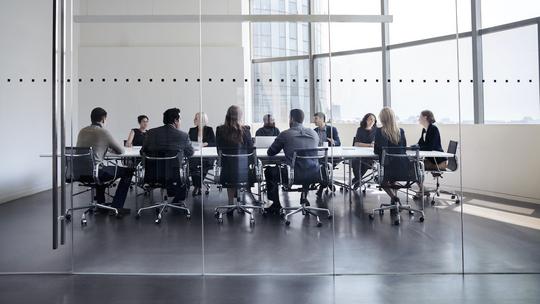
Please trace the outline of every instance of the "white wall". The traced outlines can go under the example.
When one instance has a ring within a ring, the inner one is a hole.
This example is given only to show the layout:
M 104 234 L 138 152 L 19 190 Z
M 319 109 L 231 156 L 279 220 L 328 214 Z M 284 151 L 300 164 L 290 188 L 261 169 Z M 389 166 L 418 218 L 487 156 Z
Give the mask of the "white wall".
M 0 39 L 2 43 L 0 61 L 0 116 L 2 120 L 2 148 L 0 148 L 1 169 L 0 180 L 0 203 L 49 188 L 51 184 L 51 170 L 50 161 L 38 157 L 39 151 L 51 151 L 51 29 L 52 25 L 50 2 L 38 0 L 1 0 L 0 5 Z M 7 78 L 11 78 L 11 82 L 7 83 Z M 24 79 L 22 83 L 18 82 L 20 78 Z M 35 82 L 30 82 L 33 77 Z M 42 82 L 45 77 L 47 82 Z
M 458 125 L 448 125 L 440 124 L 438 126 L 441 133 L 443 149 L 446 150 L 449 140 L 455 140 L 460 142 L 461 156 L 459 163 L 463 179 L 463 191 L 524 201 L 540 203 L 540 136 L 540 125 L 462 125 L 462 135 L 460 141 Z M 335 124 L 339 131 L 341 139 L 344 144 L 350 145 L 355 134 L 358 126 L 350 124 Z M 405 131 L 408 145 L 417 143 L 421 133 L 421 127 L 417 125 L 405 125 L 400 125 Z M 459 171 L 455 174 L 447 174 L 442 181 L 443 186 L 460 189 Z
M 119 140 L 125 139 L 130 129 L 137 126 L 136 117 L 141 114 L 149 115 L 151 128 L 161 125 L 163 111 L 170 107 L 180 107 L 182 114 L 182 129 L 186 130 L 191 127 L 194 114 L 199 111 L 202 101 L 202 110 L 209 115 L 209 125 L 215 127 L 223 122 L 226 109 L 233 104 L 244 105 L 246 92 L 244 84 L 245 72 L 245 50 L 242 41 L 242 25 L 217 23 L 199 24 L 180 23 L 176 24 L 86 24 L 80 24 L 79 77 L 84 80 L 79 85 L 79 129 L 89 123 L 89 113 L 94 106 L 101 106 L 109 112 L 108 127 Z M 81 1 L 81 14 L 101 15 L 112 14 L 199 14 L 199 1 L 90 1 Z M 211 14 L 241 14 L 242 6 L 240 0 L 206 0 L 201 2 L 201 12 Z M 91 77 L 95 82 L 88 82 Z

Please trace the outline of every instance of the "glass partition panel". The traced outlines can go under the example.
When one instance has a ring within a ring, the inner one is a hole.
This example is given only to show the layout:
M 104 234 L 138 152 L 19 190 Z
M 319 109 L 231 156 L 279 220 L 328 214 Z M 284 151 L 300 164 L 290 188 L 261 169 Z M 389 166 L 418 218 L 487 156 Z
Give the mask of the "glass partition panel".
M 305 202 L 297 189 L 303 185 L 289 185 L 286 165 L 292 166 L 292 153 L 283 156 L 283 147 L 278 144 L 280 155 L 268 157 L 268 150 L 278 132 L 289 132 L 287 136 L 283 136 L 288 154 L 290 146 L 311 147 L 319 141 L 314 137 L 307 139 L 297 135 L 298 130 L 286 131 L 291 127 L 290 114 L 293 109 L 302 110 L 304 117 L 303 126 L 311 129 L 312 109 L 312 60 L 310 56 L 314 24 L 303 21 L 272 22 L 257 20 L 260 15 L 298 15 L 308 17 L 312 3 L 306 0 L 269 1 L 237 1 L 234 5 L 222 10 L 214 9 L 217 14 L 233 15 L 238 14 L 251 15 L 251 22 L 203 22 L 202 27 L 202 97 L 202 108 L 220 127 L 216 133 L 218 149 L 222 155 L 215 158 L 220 175 L 219 179 L 213 181 L 208 196 L 203 196 L 205 220 L 204 239 L 205 274 L 242 274 L 246 275 L 283 274 L 333 274 L 332 223 L 325 212 L 320 214 L 322 226 L 318 228 L 316 218 L 298 212 L 285 219 L 285 215 L 280 216 L 279 206 L 290 208 L 284 213 L 291 213 Z M 227 152 L 231 146 L 250 147 L 253 138 L 256 149 L 256 155 L 259 162 L 250 167 L 251 159 L 248 155 L 234 155 L 241 160 L 234 162 Z M 317 197 L 316 189 L 309 192 L 307 198 L 312 206 L 325 205 L 324 199 Z M 244 126 L 243 139 L 235 141 L 233 127 L 237 123 Z M 262 171 L 254 170 L 251 178 L 244 175 L 259 164 Z M 246 210 L 228 209 L 236 204 L 243 206 Z M 233 40 L 225 42 L 217 39 L 226 35 Z M 264 215 L 259 212 L 260 207 L 268 209 Z M 248 179 L 244 185 L 240 180 L 243 175 Z M 318 181 L 307 186 L 318 186 Z M 202 12 L 210 8 L 203 5 Z M 234 113 L 230 120 L 225 116 Z M 302 174 L 298 169 L 294 174 Z
M 200 108 L 200 48 L 199 44 L 200 30 L 198 19 L 161 22 L 162 15 L 181 14 L 195 16 L 199 14 L 199 1 L 164 2 L 160 3 L 88 0 L 81 3 L 76 20 L 79 27 L 76 40 L 78 74 L 77 79 L 78 101 L 76 115 L 79 121 L 72 127 L 79 132 L 79 145 L 88 145 L 91 141 L 87 127 L 94 131 L 104 129 L 112 136 L 109 146 L 114 149 L 112 141 L 124 146 L 125 158 L 105 157 L 102 179 L 107 180 L 106 171 L 116 176 L 117 180 L 106 187 L 104 199 L 105 207 L 87 213 L 85 223 L 81 223 L 82 209 L 74 212 L 71 224 L 74 231 L 73 241 L 74 271 L 93 273 L 155 273 L 202 274 L 202 210 L 200 203 L 187 194 L 184 175 L 187 171 L 183 157 L 188 157 L 192 152 L 186 135 L 194 115 Z M 100 196 L 87 191 L 73 198 L 74 205 L 82 206 L 91 202 L 100 202 Z M 91 126 L 90 114 L 95 107 L 102 107 L 107 113 L 105 124 Z M 109 207 L 115 207 L 124 215 L 117 219 Z M 106 24 L 96 21 L 95 15 L 110 18 Z M 122 17 L 134 17 L 131 23 L 119 22 Z M 86 190 L 75 182 L 75 192 Z M 122 211 L 122 193 L 127 193 Z M 154 16 L 152 20 L 144 19 L 150 15 Z

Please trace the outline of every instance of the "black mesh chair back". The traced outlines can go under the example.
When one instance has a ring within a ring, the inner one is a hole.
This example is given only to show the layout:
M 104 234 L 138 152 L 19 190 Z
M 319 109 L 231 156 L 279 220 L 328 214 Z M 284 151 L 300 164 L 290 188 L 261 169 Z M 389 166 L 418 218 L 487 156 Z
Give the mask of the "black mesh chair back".
M 380 183 L 382 185 L 389 185 L 397 183 L 400 183 L 402 187 L 408 187 L 413 184 L 422 182 L 422 174 L 420 165 L 419 148 L 391 147 L 383 147 L 381 159 L 381 170 L 380 174 L 381 178 Z M 408 154 L 406 151 L 411 151 L 414 153 Z
M 312 149 L 299 149 L 294 152 L 292 161 L 293 177 L 292 184 L 299 185 L 305 185 L 328 182 L 328 173 L 326 168 L 327 164 L 327 152 L 328 148 L 316 148 Z
M 177 152 L 158 152 L 160 153 L 143 154 L 144 183 L 153 188 L 166 188 L 176 184 L 182 182 L 181 174 L 182 166 L 182 159 Z
M 254 148 L 250 149 L 240 148 L 225 148 L 218 151 L 219 156 L 217 165 L 220 169 L 219 176 L 219 183 L 224 187 L 244 187 L 255 181 L 255 171 L 257 162 L 256 155 L 256 151 Z
M 447 151 L 447 153 L 454 154 L 454 157 L 452 157 L 448 159 L 447 169 L 451 171 L 455 171 L 458 169 L 458 165 L 456 153 L 457 153 L 458 142 L 456 141 L 452 141 L 452 139 L 449 143 Z
M 66 179 L 66 183 L 79 182 L 87 184 L 96 182 L 95 178 L 96 172 L 94 157 L 92 147 L 66 147 L 65 150 L 66 164 L 65 173 Z

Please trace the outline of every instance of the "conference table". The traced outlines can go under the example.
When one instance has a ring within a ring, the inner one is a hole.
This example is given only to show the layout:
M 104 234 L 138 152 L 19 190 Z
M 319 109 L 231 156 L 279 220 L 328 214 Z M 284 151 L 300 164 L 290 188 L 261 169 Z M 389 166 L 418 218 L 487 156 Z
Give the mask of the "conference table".
M 341 160 L 364 159 L 378 159 L 378 155 L 374 153 L 373 148 L 369 147 L 339 146 L 341 147 L 328 147 L 328 157 Z M 198 158 L 215 159 L 219 156 L 216 147 L 202 147 L 204 148 L 195 147 L 195 152 L 192 158 Z M 140 146 L 125 148 L 124 154 L 116 154 L 108 153 L 106 156 L 107 159 L 133 158 L 140 157 Z M 273 156 L 268 156 L 267 152 L 267 148 L 256 148 L 256 157 L 263 162 L 270 162 L 274 160 L 282 160 L 285 156 L 283 151 Z M 456 155 L 450 153 L 437 151 L 419 151 L 419 155 L 420 159 L 431 158 L 451 158 Z M 349 188 L 352 183 L 351 165 L 349 167 Z M 352 203 L 352 191 L 348 191 L 349 203 Z M 415 155 L 415 151 L 407 151 L 408 154 Z M 363 195 L 359 195 L 361 204 L 363 200 Z M 262 201 L 262 196 L 260 192 L 260 196 Z

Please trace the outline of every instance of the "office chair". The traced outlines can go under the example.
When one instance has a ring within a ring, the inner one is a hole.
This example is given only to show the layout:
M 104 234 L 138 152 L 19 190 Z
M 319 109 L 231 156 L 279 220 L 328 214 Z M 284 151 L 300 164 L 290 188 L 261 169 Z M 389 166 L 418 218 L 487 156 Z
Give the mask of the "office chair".
M 419 183 L 423 183 L 423 164 L 420 160 L 419 152 L 419 148 L 391 147 L 383 147 L 382 152 L 378 178 L 379 182 L 379 187 L 383 188 L 400 189 L 410 189 L 413 184 Z M 395 211 L 395 218 L 392 220 L 394 225 L 400 225 L 400 212 L 405 209 L 412 215 L 416 212 L 420 213 L 419 221 L 424 222 L 424 213 L 422 210 L 413 208 L 409 205 L 402 205 L 400 201 L 389 204 L 381 204 L 379 208 L 373 209 L 369 216 L 372 221 L 376 211 L 382 216 L 385 210 Z M 407 151 L 413 151 L 414 154 L 408 154 Z
M 141 212 L 145 210 L 155 209 L 156 215 L 155 223 L 160 225 L 162 218 L 162 214 L 170 208 L 185 211 L 187 220 L 191 218 L 190 211 L 183 202 L 178 204 L 169 203 L 167 194 L 166 196 L 164 191 L 179 185 L 187 186 L 189 182 L 187 175 L 186 161 L 180 158 L 180 153 L 171 156 L 172 153 L 163 152 L 154 154 L 155 156 L 142 155 L 144 172 L 143 181 L 144 188 L 151 192 L 155 189 L 160 189 L 160 193 L 162 201 L 158 202 L 153 205 L 138 209 L 136 216 L 138 220 L 141 216 Z M 181 195 L 179 192 L 174 195 Z M 187 191 L 187 188 L 181 191 Z
M 377 174 L 376 170 L 377 168 L 378 167 L 373 165 L 374 160 L 369 160 L 370 162 L 369 164 L 364 161 L 360 160 L 358 160 L 360 164 L 360 166 L 367 166 L 370 171 L 370 172 L 360 177 L 360 179 L 357 184 L 355 184 L 351 185 L 352 189 L 353 190 L 357 190 L 360 186 L 361 185 L 361 190 L 364 196 L 366 193 L 368 188 L 371 188 L 372 184 L 377 184 L 376 178 Z M 356 137 L 353 137 L 353 147 L 356 142 L 357 142 Z M 352 166 L 352 159 L 350 165 Z
M 239 213 L 246 213 L 250 215 L 250 225 L 255 223 L 253 212 L 257 209 L 262 215 L 264 212 L 264 206 L 259 206 L 242 204 L 242 192 L 250 189 L 252 182 L 260 183 L 262 179 L 262 163 L 256 158 L 256 149 L 218 149 L 218 159 L 215 166 L 214 171 L 215 180 L 224 188 L 236 188 L 236 201 L 234 205 L 224 205 L 216 207 L 214 215 L 219 223 L 223 223 L 223 213 L 233 214 L 235 210 Z
M 299 149 L 294 152 L 291 166 L 285 165 L 288 179 L 286 183 L 280 180 L 285 192 L 301 192 L 300 207 L 283 207 L 280 212 L 285 221 L 286 226 L 290 225 L 289 217 L 301 211 L 304 216 L 311 215 L 316 217 L 317 223 L 317 227 L 321 227 L 322 223 L 319 217 L 315 212 L 319 211 L 327 213 L 327 218 L 331 220 L 332 216 L 329 209 L 325 208 L 310 207 L 307 198 L 308 192 L 315 189 L 311 185 L 328 182 L 330 165 L 327 160 L 327 154 L 328 148 L 317 148 L 313 149 Z M 293 188 L 294 185 L 299 185 L 301 188 Z
M 78 207 L 68 208 L 65 213 L 65 218 L 67 222 L 71 221 L 73 211 L 82 209 L 86 209 L 81 216 L 81 226 L 86 226 L 87 224 L 86 214 L 92 213 L 98 209 L 104 209 L 114 211 L 115 215 L 118 216 L 118 210 L 113 207 L 98 203 L 94 201 L 95 189 L 98 186 L 103 186 L 108 187 L 113 186 L 116 179 L 117 165 L 115 161 L 115 173 L 113 179 L 106 181 L 100 180 L 99 173 L 101 166 L 96 163 L 92 147 L 65 147 L 66 167 L 66 183 L 73 183 L 78 182 L 80 186 L 85 187 L 88 189 L 75 193 L 71 189 L 71 196 L 74 197 L 89 191 L 91 192 L 91 196 L 90 205 Z
M 448 158 L 448 163 L 446 169 L 431 170 L 427 170 L 436 180 L 436 187 L 432 196 L 431 197 L 431 205 L 434 205 L 436 203 L 435 198 L 440 196 L 440 193 L 443 193 L 451 195 L 451 199 L 455 201 L 456 205 L 460 203 L 460 199 L 459 198 L 454 191 L 448 191 L 440 190 L 440 186 L 439 179 L 442 179 L 445 173 L 451 173 L 457 171 L 458 168 L 457 153 L 458 142 L 451 140 L 448 145 L 447 153 L 455 155 L 454 157 Z

